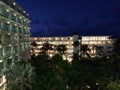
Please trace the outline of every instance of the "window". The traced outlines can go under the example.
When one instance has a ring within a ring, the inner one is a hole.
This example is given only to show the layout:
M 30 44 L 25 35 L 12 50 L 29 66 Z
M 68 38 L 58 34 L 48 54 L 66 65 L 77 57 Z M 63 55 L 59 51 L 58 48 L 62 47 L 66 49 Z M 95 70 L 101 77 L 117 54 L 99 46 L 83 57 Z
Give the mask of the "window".
M 11 35 L 6 35 L 5 38 L 6 43 L 7 42 L 11 42 Z
M 17 32 L 17 28 L 14 24 L 12 27 L 12 31 L 16 33 Z
M 3 25 L 2 29 L 5 30 L 9 30 L 10 28 L 10 24 L 8 23 L 3 23 Z
M 16 16 L 12 14 L 11 17 L 12 20 L 15 21 L 17 20 Z
M 4 10 L 2 13 L 3 16 L 9 18 L 9 10 Z

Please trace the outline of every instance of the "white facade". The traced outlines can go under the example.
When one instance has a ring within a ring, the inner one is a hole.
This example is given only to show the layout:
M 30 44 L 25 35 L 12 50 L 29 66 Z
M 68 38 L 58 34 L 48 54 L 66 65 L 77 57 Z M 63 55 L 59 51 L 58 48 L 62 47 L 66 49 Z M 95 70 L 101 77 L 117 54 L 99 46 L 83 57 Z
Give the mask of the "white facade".
M 0 0 L 0 72 L 3 72 L 1 71 L 8 69 L 6 70 L 10 69 L 11 65 L 15 63 L 14 62 L 21 59 L 22 58 L 26 59 L 30 58 L 30 20 L 28 15 L 24 9 L 13 0 Z M 0 88 L 6 80 L 5 81 L 5 76 L 1 76 L 0 81 Z
M 34 47 L 35 51 L 34 49 L 36 55 L 38 55 L 38 54 L 40 51 L 40 49 L 45 42 L 49 42 L 50 44 L 57 45 L 62 44 L 66 45 L 67 49 L 66 54 L 68 60 L 72 60 L 73 53 L 74 53 L 78 50 L 79 50 L 78 46 L 77 49 L 74 47 L 73 46 L 74 42 L 78 40 L 79 42 L 79 43 L 83 44 L 87 44 L 91 50 L 90 51 L 89 53 L 92 55 L 90 56 L 95 55 L 96 51 L 91 48 L 94 46 L 102 46 L 104 48 L 104 52 L 108 54 L 111 53 L 112 47 L 112 41 L 109 37 L 111 36 L 80 36 L 82 37 L 75 35 L 74 36 L 58 37 L 31 37 L 31 42 L 36 41 L 36 42 L 38 46 L 35 48 Z M 55 52 L 53 50 L 49 52 L 50 54 L 51 57 L 54 53 L 55 55 Z M 80 38 L 82 39 L 79 40 L 79 38 Z M 76 39 L 77 37 L 78 39 Z

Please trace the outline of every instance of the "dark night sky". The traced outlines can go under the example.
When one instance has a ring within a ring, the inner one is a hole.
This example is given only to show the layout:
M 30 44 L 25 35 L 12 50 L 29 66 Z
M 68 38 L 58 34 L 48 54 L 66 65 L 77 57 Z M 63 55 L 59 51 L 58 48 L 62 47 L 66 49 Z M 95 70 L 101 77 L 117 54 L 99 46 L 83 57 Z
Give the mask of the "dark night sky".
M 81 35 L 108 35 L 119 36 L 120 38 L 120 0 L 16 0 L 29 14 L 32 21 L 31 24 L 31 28 L 32 26 L 31 32 L 33 36 L 60 36 L 71 35 L 74 33 L 72 32 L 77 32 Z

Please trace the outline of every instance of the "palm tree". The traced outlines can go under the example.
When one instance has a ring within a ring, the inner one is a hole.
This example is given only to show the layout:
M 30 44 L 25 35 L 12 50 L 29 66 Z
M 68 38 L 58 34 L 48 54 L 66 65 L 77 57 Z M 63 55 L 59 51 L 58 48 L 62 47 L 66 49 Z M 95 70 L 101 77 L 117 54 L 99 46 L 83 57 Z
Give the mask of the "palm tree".
M 41 48 L 40 47 L 41 52 L 47 55 L 49 54 L 49 50 L 53 50 L 52 46 L 53 45 L 47 42 L 46 43 L 45 42 Z
M 67 50 L 66 45 L 62 44 L 58 45 L 56 48 L 57 52 L 61 53 L 59 54 L 61 55 L 65 55 L 65 51 Z
M 104 47 L 102 46 L 95 46 L 96 48 L 96 56 L 101 58 L 105 56 Z
M 89 45 L 84 44 L 82 46 L 81 44 L 80 51 L 80 56 L 83 58 L 87 57 L 90 58 L 90 56 L 88 52 L 90 52 L 90 50 L 88 46 Z

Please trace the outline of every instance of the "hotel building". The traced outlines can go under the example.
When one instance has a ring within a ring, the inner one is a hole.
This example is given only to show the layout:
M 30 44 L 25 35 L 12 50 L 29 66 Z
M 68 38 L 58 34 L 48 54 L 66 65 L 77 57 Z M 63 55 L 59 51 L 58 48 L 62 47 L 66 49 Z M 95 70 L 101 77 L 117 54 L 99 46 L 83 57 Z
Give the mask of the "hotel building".
M 53 45 L 57 45 L 56 46 L 60 44 L 62 44 L 66 45 L 67 49 L 66 53 L 65 51 L 67 58 L 67 59 L 71 61 L 73 56 L 73 52 L 74 53 L 77 51 L 74 47 L 73 45 L 75 41 L 80 41 L 78 42 L 82 44 L 80 45 L 87 44 L 89 46 L 90 50 L 89 54 L 92 56 L 94 56 L 96 52 L 97 51 L 93 49 L 94 46 L 98 46 L 103 47 L 104 52 L 103 50 L 103 52 L 107 54 L 110 54 L 112 50 L 112 39 L 111 41 L 110 36 L 81 36 L 81 37 L 78 35 L 72 35 L 74 36 L 59 37 L 31 37 L 31 42 L 35 41 L 37 43 L 37 47 L 34 47 L 34 51 L 35 55 L 38 55 L 39 51 L 40 53 L 40 48 L 41 48 L 43 44 L 47 42 Z M 51 56 L 56 53 L 52 50 L 53 51 L 49 51 L 49 55 Z M 78 50 L 81 48 L 77 48 Z
M 12 64 L 14 64 L 14 62 L 23 58 L 23 59 L 27 59 L 30 58 L 30 21 L 29 16 L 23 8 L 14 0 L 0 0 L 0 72 L 2 72 L 7 69 L 8 70 L 10 69 Z M 2 90 L 4 90 L 4 83 L 6 82 L 5 76 L 0 75 L 0 87 L 2 87 L 3 86 Z

